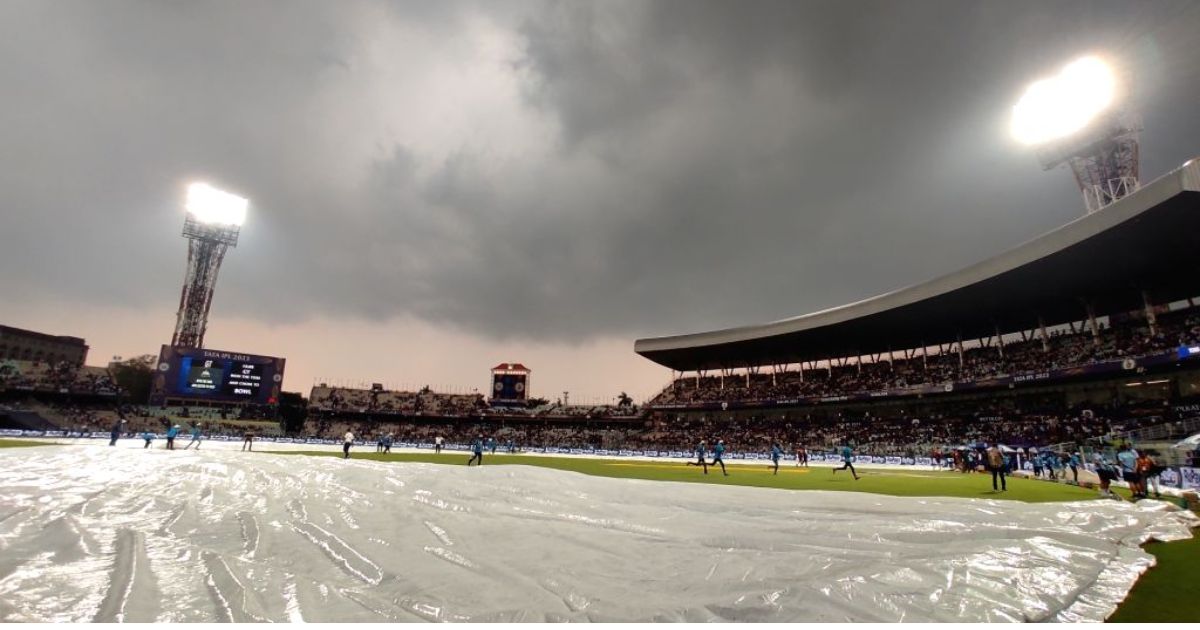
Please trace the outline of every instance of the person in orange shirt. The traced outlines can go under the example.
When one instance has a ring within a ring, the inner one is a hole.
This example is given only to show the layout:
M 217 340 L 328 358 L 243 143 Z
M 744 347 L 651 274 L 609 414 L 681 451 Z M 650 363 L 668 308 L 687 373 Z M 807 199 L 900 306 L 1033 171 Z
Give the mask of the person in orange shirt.
M 1138 488 L 1141 498 L 1147 498 L 1149 487 L 1153 485 L 1156 499 L 1161 498 L 1160 489 L 1158 483 L 1158 473 L 1156 464 L 1147 451 L 1139 451 L 1139 455 L 1136 461 L 1136 470 L 1141 481 Z

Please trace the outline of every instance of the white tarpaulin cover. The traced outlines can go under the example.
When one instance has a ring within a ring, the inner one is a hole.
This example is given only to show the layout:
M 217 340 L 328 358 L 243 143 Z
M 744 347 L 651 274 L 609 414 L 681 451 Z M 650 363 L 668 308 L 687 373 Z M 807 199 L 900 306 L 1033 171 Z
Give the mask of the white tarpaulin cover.
M 1195 449 L 1200 448 L 1200 433 L 1189 437 L 1177 443 L 1172 447 L 1179 449 Z
M 524 466 L 450 467 L 221 451 L 175 451 L 81 446 L 0 450 L 0 621 L 191 621 L 582 620 L 897 621 L 1100 620 L 1110 613 L 1153 559 L 1136 546 L 1149 536 L 1169 540 L 1189 537 L 1190 514 L 1155 501 L 1135 505 L 1110 501 L 1046 504 L 954 499 L 920 499 L 837 492 L 810 492 L 612 479 Z

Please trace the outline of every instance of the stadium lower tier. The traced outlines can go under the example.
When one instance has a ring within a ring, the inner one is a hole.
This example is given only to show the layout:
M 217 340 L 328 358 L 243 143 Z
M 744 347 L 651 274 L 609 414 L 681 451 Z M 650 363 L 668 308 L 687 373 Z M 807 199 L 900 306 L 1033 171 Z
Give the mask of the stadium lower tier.
M 1176 367 L 1166 372 L 1144 371 L 1117 378 L 1051 383 L 1033 383 L 997 390 L 956 392 L 896 399 L 833 402 L 766 409 L 747 408 L 655 410 L 634 418 L 508 415 L 502 409 L 489 409 L 465 416 L 348 412 L 309 407 L 307 419 L 289 435 L 338 440 L 347 432 L 371 442 L 391 434 L 394 442 L 422 443 L 441 436 L 445 442 L 469 443 L 481 435 L 502 447 L 614 450 L 690 451 L 700 441 L 724 440 L 730 452 L 766 452 L 777 442 L 789 454 L 802 446 L 813 451 L 848 444 L 874 455 L 912 457 L 961 446 L 998 443 L 1018 448 L 1079 445 L 1115 439 L 1145 427 L 1174 426 L 1163 438 L 1188 431 L 1190 421 L 1200 416 L 1200 371 Z M 108 431 L 124 417 L 124 433 L 161 432 L 177 423 L 186 431 L 197 424 L 205 435 L 282 435 L 280 419 L 262 416 L 263 409 L 123 406 L 119 411 L 108 397 L 11 393 L 0 397 L 0 428 L 14 430 Z
M 998 443 L 1018 448 L 1070 445 L 1098 444 L 1146 427 L 1165 427 L 1168 434 L 1186 433 L 1200 413 L 1192 400 L 1133 400 L 1105 405 L 1085 404 L 1065 405 L 1043 397 L 1020 396 L 1005 400 L 975 400 L 887 406 L 810 410 L 766 414 L 745 412 L 656 414 L 636 421 L 507 418 L 465 419 L 387 419 L 330 415 L 308 420 L 303 435 L 339 441 L 347 431 L 370 443 L 390 435 L 395 443 L 431 443 L 439 436 L 447 443 L 467 444 L 481 436 L 500 447 L 611 450 L 691 451 L 700 439 L 712 444 L 722 439 L 731 452 L 766 452 L 777 442 L 790 456 L 800 447 L 815 451 L 845 444 L 874 455 L 923 456 L 937 449 L 948 451 L 960 446 Z

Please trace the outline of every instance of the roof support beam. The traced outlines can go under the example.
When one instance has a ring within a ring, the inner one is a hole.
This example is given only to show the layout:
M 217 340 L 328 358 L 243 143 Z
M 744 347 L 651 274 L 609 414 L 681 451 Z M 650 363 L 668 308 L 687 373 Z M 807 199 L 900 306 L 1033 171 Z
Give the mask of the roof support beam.
M 1094 306 L 1091 301 L 1085 301 L 1084 303 L 1087 315 L 1088 325 L 1092 334 L 1093 344 L 1095 347 L 1099 347 L 1100 343 L 1100 336 L 1097 324 Z
M 1146 318 L 1151 336 L 1157 336 L 1157 323 L 1155 311 L 1151 303 L 1149 294 L 1146 290 L 1142 290 L 1142 295 L 1145 311 Z
M 958 349 L 959 369 L 961 374 L 962 369 L 963 371 L 965 361 L 964 357 L 963 344 L 961 336 L 961 333 L 958 333 L 957 340 Z

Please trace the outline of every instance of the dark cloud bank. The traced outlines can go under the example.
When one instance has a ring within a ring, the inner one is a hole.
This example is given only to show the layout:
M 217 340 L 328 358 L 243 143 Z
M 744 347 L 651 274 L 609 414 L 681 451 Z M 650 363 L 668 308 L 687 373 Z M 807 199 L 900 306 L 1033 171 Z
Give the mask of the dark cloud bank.
M 1143 173 L 1157 175 L 1199 152 L 1200 5 L 1186 2 L 602 2 L 584 3 L 6 2 L 0 5 L 0 208 L 0 283 L 8 296 L 141 306 L 173 304 L 183 264 L 179 208 L 182 177 L 201 175 L 253 197 L 252 217 L 222 273 L 215 312 L 289 321 L 320 315 L 382 319 L 402 313 L 488 335 L 554 341 L 685 332 L 778 319 L 857 299 L 953 270 L 1072 219 L 1083 209 L 1067 173 L 1040 173 L 1031 154 L 1007 139 L 1004 119 L 1022 84 L 1082 51 L 1106 51 L 1132 72 L 1132 99 L 1145 118 Z M 477 75 L 435 71 L 481 64 L 497 82 L 497 109 L 481 103 Z

